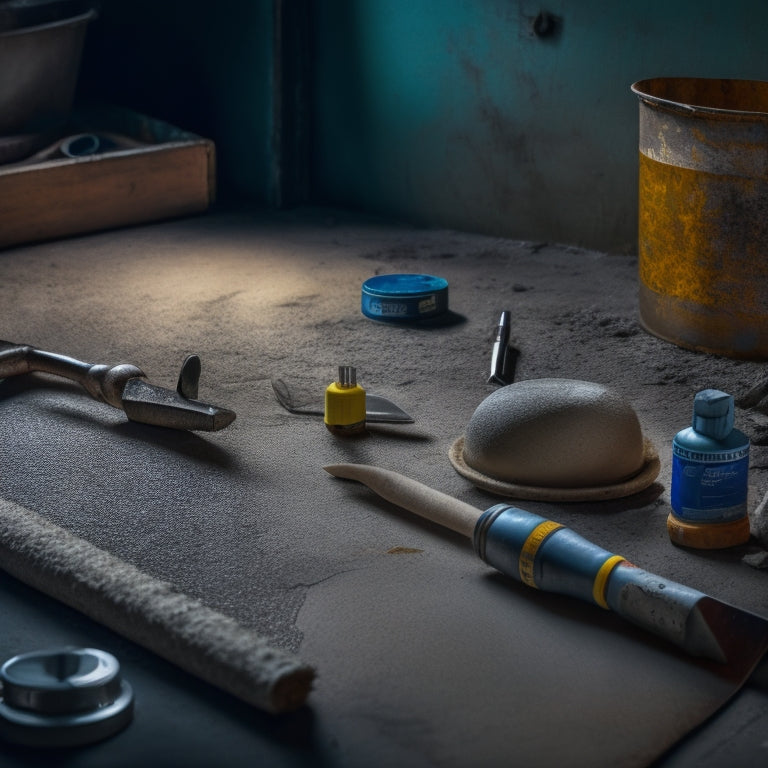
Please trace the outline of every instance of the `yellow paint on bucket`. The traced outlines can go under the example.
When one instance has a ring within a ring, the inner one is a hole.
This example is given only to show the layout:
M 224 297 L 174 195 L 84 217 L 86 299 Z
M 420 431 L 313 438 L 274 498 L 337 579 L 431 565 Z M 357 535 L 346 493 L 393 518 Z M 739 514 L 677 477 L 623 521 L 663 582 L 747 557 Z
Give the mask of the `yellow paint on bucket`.
M 768 359 L 768 82 L 682 78 L 659 78 L 637 82 L 631 87 L 640 100 L 639 185 L 639 304 L 641 324 L 651 333 L 684 347 L 739 358 Z

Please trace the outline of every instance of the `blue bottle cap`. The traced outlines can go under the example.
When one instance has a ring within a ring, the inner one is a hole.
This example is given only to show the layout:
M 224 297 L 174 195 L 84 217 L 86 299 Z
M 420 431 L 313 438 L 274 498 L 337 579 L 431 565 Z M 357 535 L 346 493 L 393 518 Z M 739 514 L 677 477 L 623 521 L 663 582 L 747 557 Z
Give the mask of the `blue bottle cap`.
M 692 427 L 697 432 L 717 440 L 722 440 L 730 434 L 734 425 L 734 397 L 720 390 L 708 389 L 695 394 Z
M 421 274 L 390 274 L 371 277 L 362 284 L 361 312 L 368 318 L 390 322 L 412 322 L 435 317 L 445 312 L 448 307 L 448 282 L 444 278 Z

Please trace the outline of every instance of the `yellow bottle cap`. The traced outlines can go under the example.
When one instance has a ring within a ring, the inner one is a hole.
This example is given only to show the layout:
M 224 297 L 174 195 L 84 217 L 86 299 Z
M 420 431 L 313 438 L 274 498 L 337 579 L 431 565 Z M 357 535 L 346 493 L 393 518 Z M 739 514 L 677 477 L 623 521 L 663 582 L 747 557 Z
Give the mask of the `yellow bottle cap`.
M 351 366 L 339 366 L 339 380 L 329 385 L 325 393 L 324 421 L 328 427 L 347 428 L 355 428 L 364 425 L 366 417 L 366 407 L 365 390 L 356 383 L 356 369 Z

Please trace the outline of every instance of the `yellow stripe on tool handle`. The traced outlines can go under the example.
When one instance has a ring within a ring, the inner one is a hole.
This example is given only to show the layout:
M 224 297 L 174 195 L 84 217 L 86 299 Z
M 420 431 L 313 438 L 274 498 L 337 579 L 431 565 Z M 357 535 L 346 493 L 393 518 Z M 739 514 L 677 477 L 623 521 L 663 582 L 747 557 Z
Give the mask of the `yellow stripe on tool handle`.
M 535 562 L 538 551 L 544 542 L 555 532 L 565 527 L 563 525 L 550 520 L 545 520 L 536 526 L 526 539 L 521 549 L 519 559 L 519 573 L 521 582 L 533 588 L 540 588 L 535 579 Z M 592 598 L 596 604 L 605 609 L 609 609 L 605 596 L 608 580 L 614 568 L 621 562 L 626 562 L 625 558 L 619 555 L 610 555 L 599 567 L 592 583 Z
M 628 562 L 625 558 L 619 555 L 614 555 L 605 560 L 596 575 L 593 584 L 593 590 L 592 595 L 595 602 L 601 607 L 607 610 L 611 610 L 606 600 L 606 590 L 609 578 L 615 567 L 623 562 Z
M 539 588 L 534 576 L 534 566 L 536 555 L 540 547 L 547 538 L 557 530 L 563 528 L 563 525 L 549 520 L 546 520 L 534 528 L 523 544 L 519 558 L 519 566 L 520 580 L 525 584 L 534 588 Z

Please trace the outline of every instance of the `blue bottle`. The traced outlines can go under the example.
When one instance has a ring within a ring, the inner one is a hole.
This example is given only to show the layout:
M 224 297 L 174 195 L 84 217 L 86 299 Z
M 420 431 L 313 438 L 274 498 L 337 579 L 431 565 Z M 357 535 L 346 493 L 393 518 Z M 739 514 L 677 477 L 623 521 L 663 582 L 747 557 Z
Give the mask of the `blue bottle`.
M 743 544 L 749 539 L 750 533 L 747 505 L 749 450 L 749 438 L 734 426 L 734 400 L 732 396 L 719 390 L 708 389 L 695 394 L 692 425 L 678 433 L 673 440 L 673 458 L 671 492 L 672 513 L 668 516 L 667 527 L 671 540 L 678 545 L 703 549 L 717 549 Z

